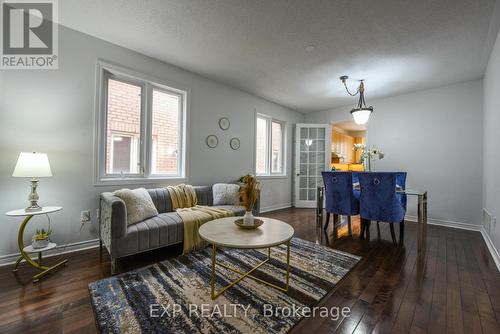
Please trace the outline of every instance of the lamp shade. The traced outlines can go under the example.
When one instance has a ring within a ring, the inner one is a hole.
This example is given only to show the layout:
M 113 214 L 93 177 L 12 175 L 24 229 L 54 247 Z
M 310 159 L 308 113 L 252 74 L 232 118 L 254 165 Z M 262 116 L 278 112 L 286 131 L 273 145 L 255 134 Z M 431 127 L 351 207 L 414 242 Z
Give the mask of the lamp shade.
M 359 108 L 351 110 L 351 113 L 354 119 L 354 122 L 359 125 L 362 125 L 367 123 L 371 114 L 373 110 L 372 108 Z
M 31 178 L 44 177 L 48 177 L 52 176 L 52 174 L 47 154 L 43 153 L 31 152 L 21 152 L 17 161 L 12 177 L 27 177 Z

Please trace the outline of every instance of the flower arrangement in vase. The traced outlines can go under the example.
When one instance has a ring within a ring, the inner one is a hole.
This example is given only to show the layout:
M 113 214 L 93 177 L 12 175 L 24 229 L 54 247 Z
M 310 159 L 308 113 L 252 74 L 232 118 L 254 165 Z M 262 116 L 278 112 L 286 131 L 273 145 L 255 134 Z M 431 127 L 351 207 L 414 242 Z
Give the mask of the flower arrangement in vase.
M 380 160 L 384 158 L 384 152 L 379 149 L 372 147 L 371 149 L 367 149 L 365 144 L 354 144 L 354 151 L 361 150 L 360 161 L 360 163 L 365 164 L 367 168 L 368 171 L 371 171 L 371 162 L 372 158 L 377 158 Z
M 260 195 L 260 191 L 261 187 L 257 179 L 254 175 L 247 174 L 240 179 L 241 184 L 239 194 L 240 199 L 240 203 L 245 207 L 246 212 L 243 218 L 243 225 L 254 225 L 254 218 L 252 210 Z

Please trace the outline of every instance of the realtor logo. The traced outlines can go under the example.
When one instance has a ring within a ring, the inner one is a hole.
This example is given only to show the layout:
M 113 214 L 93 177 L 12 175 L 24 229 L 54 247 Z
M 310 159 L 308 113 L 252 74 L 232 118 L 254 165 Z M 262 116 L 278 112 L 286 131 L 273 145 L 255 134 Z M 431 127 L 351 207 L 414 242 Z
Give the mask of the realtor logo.
M 0 69 L 58 69 L 58 36 L 57 13 L 57 4 L 56 0 L 37 0 L 23 1 L 1 0 L 1 58 Z

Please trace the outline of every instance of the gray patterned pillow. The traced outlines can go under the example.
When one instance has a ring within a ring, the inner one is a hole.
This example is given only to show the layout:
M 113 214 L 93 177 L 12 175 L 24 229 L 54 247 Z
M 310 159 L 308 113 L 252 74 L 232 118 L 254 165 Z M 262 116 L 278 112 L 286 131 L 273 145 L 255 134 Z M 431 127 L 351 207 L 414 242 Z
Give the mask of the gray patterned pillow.
M 127 212 L 127 226 L 131 225 L 144 220 L 151 217 L 158 215 L 157 210 L 149 194 L 146 189 L 142 188 L 132 190 L 128 189 L 122 189 L 114 192 L 114 195 L 122 199 L 125 203 L 126 208 Z
M 230 184 L 218 183 L 213 185 L 213 205 L 239 205 L 239 185 L 235 184 Z

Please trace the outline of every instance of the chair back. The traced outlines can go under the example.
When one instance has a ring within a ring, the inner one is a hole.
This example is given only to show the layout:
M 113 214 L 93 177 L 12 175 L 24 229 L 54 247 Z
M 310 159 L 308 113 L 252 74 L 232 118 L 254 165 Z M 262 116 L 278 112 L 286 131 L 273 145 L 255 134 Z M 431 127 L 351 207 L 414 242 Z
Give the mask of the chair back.
M 406 210 L 402 202 L 401 194 L 397 194 L 396 189 L 397 180 L 401 181 L 405 181 L 406 177 L 406 173 L 382 172 L 371 172 L 367 173 L 358 173 L 361 191 L 360 198 L 360 214 L 362 218 L 372 220 L 394 223 L 400 223 L 404 218 Z
M 325 187 L 325 195 L 326 199 L 325 208 L 326 212 L 342 215 L 346 215 L 350 216 L 359 214 L 359 200 L 354 196 L 353 189 L 353 181 L 351 172 L 346 172 L 324 171 L 322 175 Z

